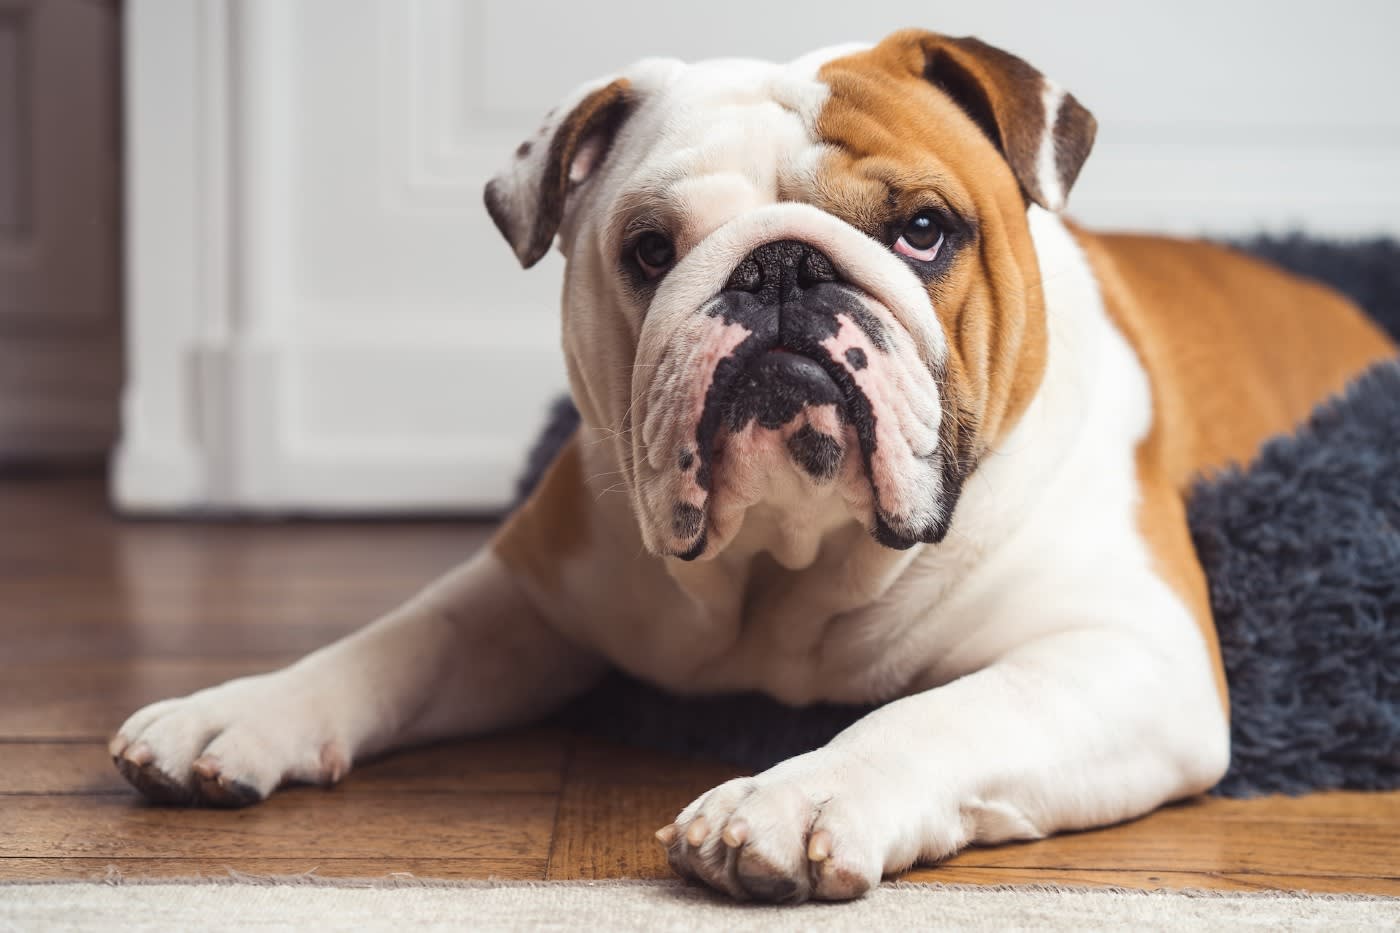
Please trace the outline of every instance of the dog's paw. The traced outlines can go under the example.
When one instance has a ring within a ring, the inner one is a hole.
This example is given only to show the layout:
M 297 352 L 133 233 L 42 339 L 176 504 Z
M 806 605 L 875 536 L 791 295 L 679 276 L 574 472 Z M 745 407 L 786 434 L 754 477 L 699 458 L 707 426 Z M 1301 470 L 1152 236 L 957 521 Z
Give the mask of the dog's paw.
M 286 672 L 239 679 L 186 697 L 157 702 L 131 715 L 109 744 L 109 752 L 122 775 L 150 801 L 167 804 L 205 804 L 224 807 L 243 807 L 263 800 L 281 784 L 292 782 L 332 784 L 349 770 L 348 756 L 326 727 L 287 681 Z
M 756 777 L 735 779 L 714 789 L 683 810 L 675 822 L 656 833 L 659 841 L 667 848 L 670 864 L 679 875 L 701 882 L 741 900 L 796 903 L 810 899 L 841 900 L 859 897 L 879 882 L 885 869 L 886 851 L 875 814 L 882 802 L 870 797 L 871 784 L 841 769 L 826 770 L 816 760 L 800 763 L 795 760 Z

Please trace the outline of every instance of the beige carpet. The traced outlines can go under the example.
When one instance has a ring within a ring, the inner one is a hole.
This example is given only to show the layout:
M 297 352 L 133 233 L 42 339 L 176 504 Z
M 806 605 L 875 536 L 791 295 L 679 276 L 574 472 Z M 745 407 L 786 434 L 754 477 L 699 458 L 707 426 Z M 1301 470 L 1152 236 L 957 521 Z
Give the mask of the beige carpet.
M 932 929 L 983 930 L 1375 930 L 1400 929 L 1400 899 L 1341 896 L 1143 892 L 1095 889 L 989 888 L 900 883 L 884 885 L 856 903 L 779 907 L 735 905 L 676 882 L 370 882 L 233 880 L 227 881 L 0 885 L 0 931 L 197 931 L 209 933 L 226 930 L 540 930 L 677 931 L 699 933 L 708 931 L 889 930 Z

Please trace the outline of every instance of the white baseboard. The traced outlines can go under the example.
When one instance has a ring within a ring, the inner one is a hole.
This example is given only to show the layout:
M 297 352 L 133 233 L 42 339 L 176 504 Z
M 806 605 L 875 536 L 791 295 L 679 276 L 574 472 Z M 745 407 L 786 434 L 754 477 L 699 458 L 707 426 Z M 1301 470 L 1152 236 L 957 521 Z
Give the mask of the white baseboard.
M 126 401 L 127 432 L 114 464 L 113 493 L 118 509 L 133 515 L 228 511 L 255 514 L 312 514 L 495 513 L 509 503 L 527 452 L 564 382 L 556 349 L 358 342 L 337 344 L 207 347 L 188 350 L 185 361 L 198 388 L 197 426 L 185 444 L 170 444 L 168 431 L 143 430 L 143 401 L 137 387 Z M 536 378 L 547 372 L 559 372 L 558 380 Z
M 110 493 L 115 508 L 125 514 L 151 516 L 179 514 L 213 507 L 205 488 L 203 461 L 194 450 L 140 443 L 136 438 L 127 437 L 117 445 L 113 457 L 110 481 Z

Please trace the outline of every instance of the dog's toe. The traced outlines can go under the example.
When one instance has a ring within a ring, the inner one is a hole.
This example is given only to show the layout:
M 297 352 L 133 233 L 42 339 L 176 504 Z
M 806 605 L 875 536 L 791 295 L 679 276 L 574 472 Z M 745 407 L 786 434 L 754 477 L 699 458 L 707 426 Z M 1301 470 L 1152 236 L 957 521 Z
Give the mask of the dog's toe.
M 264 800 L 267 795 L 252 784 L 226 773 L 217 757 L 206 753 L 193 763 L 196 793 L 200 802 L 220 808 L 242 808 Z
M 148 801 L 160 804 L 183 805 L 193 802 L 193 793 L 190 787 L 176 778 L 165 773 L 148 758 L 143 762 L 138 759 L 117 754 L 113 759 L 118 770 Z
M 764 780 L 760 777 L 720 786 L 682 812 L 675 823 L 657 833 L 673 867 L 681 875 L 701 882 L 741 900 L 793 903 L 810 899 L 841 900 L 859 897 L 880 880 L 883 861 L 879 852 L 865 844 L 866 837 L 841 795 L 821 780 Z
M 348 772 L 351 760 L 347 744 L 334 734 L 319 711 L 298 705 L 298 690 L 281 673 L 238 680 L 183 698 L 156 703 L 131 716 L 108 745 L 116 766 L 126 779 L 150 801 L 166 804 L 204 804 L 221 807 L 243 807 L 260 802 L 284 783 L 334 783 Z

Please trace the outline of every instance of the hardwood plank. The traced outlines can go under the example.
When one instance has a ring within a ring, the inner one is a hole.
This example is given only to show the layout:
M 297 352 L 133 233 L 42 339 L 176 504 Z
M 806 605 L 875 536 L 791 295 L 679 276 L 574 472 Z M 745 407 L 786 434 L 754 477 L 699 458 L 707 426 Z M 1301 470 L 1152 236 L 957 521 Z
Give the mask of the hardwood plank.
M 672 820 L 681 808 L 712 787 L 741 773 L 728 766 L 694 762 L 655 752 L 635 750 L 600 741 L 580 739 L 566 769 L 547 876 L 550 880 L 618 878 L 671 878 L 664 852 L 654 838 L 655 831 Z
M 1147 890 L 1165 889 L 1180 890 L 1186 889 L 1248 891 L 1307 891 L 1315 893 L 1352 893 L 1391 896 L 1400 896 L 1400 878 L 1382 878 L 1347 876 L 1316 876 L 1303 874 L 1219 873 L 1176 871 L 1142 871 L 1026 868 L 1022 869 L 961 867 L 947 865 L 942 867 L 915 869 L 902 876 L 902 880 L 914 882 L 991 885 L 1020 884 L 1048 884 L 1090 887 L 1133 888 Z
M 19 664 L 0 668 L 0 739 L 83 739 L 105 741 L 133 711 L 156 700 L 182 695 L 237 677 L 272 669 L 294 660 L 294 655 L 280 658 L 232 660 L 155 660 L 140 658 L 129 661 Z
M 429 747 L 400 752 L 358 765 L 342 784 L 346 794 L 368 794 L 392 791 L 399 793 L 544 793 L 556 795 L 561 791 L 568 736 L 555 730 L 541 728 L 509 734 L 461 740 Z
M 697 793 L 749 772 L 728 764 L 681 757 L 662 752 L 580 735 L 575 735 L 571 744 L 568 771 L 570 781 L 614 785 L 681 785 L 688 788 L 703 784 Z
M 45 500 L 29 516 L 0 494 L 0 514 L 5 515 L 7 526 L 27 532 L 0 536 L 0 574 L 6 587 L 20 594 L 72 579 L 124 588 L 136 596 L 148 594 L 194 597 L 206 592 L 306 590 L 318 584 L 335 589 L 363 587 L 404 578 L 428 579 L 469 556 L 492 534 L 493 524 L 467 521 L 388 522 L 259 522 L 119 521 L 110 517 L 75 514 L 60 503 Z
M 1135 822 L 1096 831 L 1060 835 L 1041 841 L 966 850 L 947 863 L 963 867 L 1074 868 L 1155 871 L 1165 870 L 1291 874 L 1306 866 L 1308 874 L 1339 876 L 1400 876 L 1400 824 L 1382 822 L 1373 826 L 1357 820 L 1274 820 L 1265 802 L 1254 820 L 1214 820 L 1191 814 L 1184 816 L 1171 810 L 1159 811 Z
M 130 790 L 130 785 L 119 775 L 106 751 L 105 743 L 89 742 L 76 743 L 8 742 L 0 745 L 0 796 L 18 794 L 121 794 Z M 0 808 L 7 804 L 0 800 Z
M 623 785 L 569 781 L 561 795 L 547 875 L 548 880 L 628 878 L 672 878 L 664 853 L 652 834 L 672 819 L 680 809 L 709 787 L 708 783 L 652 785 L 643 784 Z
M 396 877 L 461 880 L 509 879 L 514 880 L 543 880 L 546 861 L 542 858 L 493 859 L 489 858 L 397 858 L 239 857 L 217 858 L 39 858 L 0 858 L 0 879 L 14 881 L 41 881 L 56 880 L 79 881 L 104 880 L 114 877 L 129 879 L 154 878 L 226 878 L 231 873 L 260 876 L 291 876 L 311 874 L 321 878 L 378 879 Z
M 235 811 L 152 807 L 125 796 L 11 796 L 0 802 L 0 857 L 171 858 L 219 859 L 274 856 L 310 859 L 334 858 L 437 857 L 543 860 L 547 858 L 557 799 L 553 794 L 470 793 L 423 795 L 382 793 L 351 794 L 337 789 L 297 788 L 286 790 L 258 806 Z
M 401 752 L 359 764 L 337 789 L 348 795 L 385 792 L 408 793 L 500 792 L 507 793 L 556 793 L 560 791 L 567 736 L 542 728 L 503 735 L 471 739 Z M 136 794 L 114 769 L 103 742 L 50 743 L 16 742 L 0 744 L 0 794 Z
M 296 611 L 270 611 L 267 618 L 254 622 L 245 619 L 219 620 L 202 611 L 191 612 L 186 621 L 166 623 L 127 619 L 120 625 L 55 617 L 5 624 L 6 655 L 24 664 L 123 659 L 197 659 L 248 660 L 269 666 L 284 658 L 301 656 L 332 642 L 372 620 L 358 609 L 336 611 L 302 601 Z M 5 664 L 0 661 L 0 677 L 6 677 Z
M 0 482 L 0 511 L 11 534 L 0 534 L 0 627 L 6 636 L 0 664 L 130 657 L 201 657 L 299 655 L 354 629 L 402 602 L 429 581 L 477 551 L 494 530 L 494 523 L 478 521 L 287 522 L 283 521 L 121 521 L 107 513 L 100 480 L 64 478 Z
M 1157 812 L 1173 815 L 1173 819 L 1219 821 L 1252 821 L 1264 815 L 1273 821 L 1302 820 L 1306 821 L 1353 822 L 1372 824 L 1400 822 L 1400 792 L 1328 791 L 1298 796 L 1277 795 L 1246 799 L 1202 796 L 1166 806 Z

